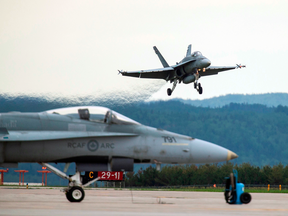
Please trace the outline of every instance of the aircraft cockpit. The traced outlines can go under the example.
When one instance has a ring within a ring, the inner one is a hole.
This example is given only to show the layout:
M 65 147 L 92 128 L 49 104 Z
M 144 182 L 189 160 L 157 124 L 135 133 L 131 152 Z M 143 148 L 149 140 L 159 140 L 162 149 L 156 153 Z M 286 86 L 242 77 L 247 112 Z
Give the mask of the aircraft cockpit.
M 192 57 L 201 56 L 202 56 L 202 53 L 200 51 L 196 51 L 192 53 Z
M 95 106 L 80 106 L 78 107 L 60 108 L 46 111 L 46 113 L 51 114 L 55 114 L 67 116 L 78 119 L 86 120 L 88 121 L 101 123 L 112 124 L 139 124 L 137 125 L 141 124 L 127 117 L 116 112 L 105 107 Z

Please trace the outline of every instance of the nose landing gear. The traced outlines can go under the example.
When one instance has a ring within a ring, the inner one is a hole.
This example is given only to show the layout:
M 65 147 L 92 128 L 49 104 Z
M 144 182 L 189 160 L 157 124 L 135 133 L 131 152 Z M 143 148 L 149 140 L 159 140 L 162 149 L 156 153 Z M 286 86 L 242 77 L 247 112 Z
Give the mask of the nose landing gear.
M 84 191 L 81 187 L 77 186 L 73 186 L 75 187 L 70 188 L 70 190 L 67 190 L 66 194 L 66 198 L 71 202 L 80 202 L 84 199 L 85 195 Z
M 176 86 L 178 82 L 178 80 L 176 79 L 174 79 L 172 90 L 169 88 L 167 90 L 167 95 L 170 96 L 171 96 L 172 93 L 176 87 Z
M 64 179 L 65 179 L 69 180 L 69 184 L 68 187 L 65 188 L 61 190 L 61 191 L 65 192 L 66 196 L 67 199 L 71 202 L 80 202 L 84 199 L 85 195 L 84 188 L 100 179 L 100 177 L 94 179 L 90 181 L 83 185 L 82 183 L 80 171 L 76 171 L 75 175 L 74 175 L 70 177 L 55 167 L 47 163 L 42 163 L 44 162 L 40 163 L 38 163 L 42 166 L 48 167 L 46 168 L 51 171 L 55 174 Z

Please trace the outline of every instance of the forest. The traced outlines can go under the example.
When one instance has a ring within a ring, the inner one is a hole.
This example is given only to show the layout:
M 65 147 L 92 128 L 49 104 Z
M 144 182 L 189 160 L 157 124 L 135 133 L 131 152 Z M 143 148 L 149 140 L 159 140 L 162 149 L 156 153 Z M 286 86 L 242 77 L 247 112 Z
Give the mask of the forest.
M 126 185 L 134 187 L 169 186 L 185 186 L 202 185 L 225 184 L 225 177 L 228 177 L 233 170 L 234 169 L 238 171 L 238 178 L 239 182 L 250 185 L 288 185 L 288 166 L 284 166 L 280 164 L 272 166 L 262 166 L 264 167 L 253 166 L 247 162 L 239 165 L 230 163 L 226 163 L 221 165 L 215 164 L 208 164 L 197 166 L 193 165 L 171 166 L 163 166 L 159 172 L 156 168 L 151 166 L 144 170 L 138 170 L 138 172 L 130 173 L 126 173 Z

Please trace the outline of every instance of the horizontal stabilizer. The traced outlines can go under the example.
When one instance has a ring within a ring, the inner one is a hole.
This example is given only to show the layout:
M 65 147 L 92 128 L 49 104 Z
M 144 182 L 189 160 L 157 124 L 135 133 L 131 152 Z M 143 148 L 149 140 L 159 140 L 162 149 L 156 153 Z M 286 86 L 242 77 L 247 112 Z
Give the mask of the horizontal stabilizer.
M 137 134 L 129 133 L 125 133 L 103 132 L 97 132 L 67 131 L 10 131 L 9 135 L 3 136 L 5 137 L 0 137 L 0 141 L 5 139 L 5 142 L 18 141 L 37 141 L 52 140 L 65 139 L 84 138 L 105 137 L 129 137 L 138 136 Z

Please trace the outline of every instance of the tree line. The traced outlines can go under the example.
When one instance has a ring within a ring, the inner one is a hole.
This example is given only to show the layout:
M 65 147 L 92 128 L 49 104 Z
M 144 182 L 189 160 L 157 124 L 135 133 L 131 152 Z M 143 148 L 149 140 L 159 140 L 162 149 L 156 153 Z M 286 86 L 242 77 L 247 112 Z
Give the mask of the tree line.
M 288 185 L 288 165 L 284 166 L 282 163 L 272 166 L 267 165 L 262 167 L 254 166 L 249 163 L 245 163 L 238 165 L 234 165 L 231 163 L 226 163 L 224 164 L 207 164 L 198 166 L 192 165 L 169 165 L 162 167 L 160 171 L 157 171 L 156 168 L 151 166 L 144 170 L 141 169 L 137 172 L 127 173 L 125 183 L 128 186 L 144 187 L 151 186 L 168 186 L 191 185 L 198 185 L 225 184 L 225 177 L 228 177 L 232 173 L 235 168 L 238 172 L 238 181 L 245 184 L 272 185 Z

